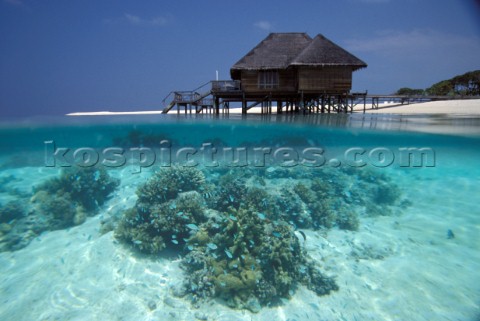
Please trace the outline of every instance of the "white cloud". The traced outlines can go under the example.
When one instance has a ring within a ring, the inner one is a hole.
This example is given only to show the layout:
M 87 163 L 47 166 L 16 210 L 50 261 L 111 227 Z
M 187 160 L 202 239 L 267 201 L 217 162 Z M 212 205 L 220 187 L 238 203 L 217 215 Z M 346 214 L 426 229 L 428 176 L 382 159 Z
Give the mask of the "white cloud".
M 140 17 L 133 15 L 129 14 L 125 14 L 125 19 L 126 17 L 127 21 L 133 24 L 140 24 L 142 21 Z
M 259 21 L 255 23 L 254 22 L 254 26 L 260 29 L 265 31 L 269 31 L 273 29 L 273 24 L 267 21 Z
M 445 33 L 429 29 L 417 29 L 409 31 L 393 31 L 389 30 L 380 32 L 374 37 L 366 39 L 351 39 L 346 41 L 346 47 L 353 52 L 363 52 L 392 53 L 401 54 L 430 51 L 435 50 L 440 50 L 448 48 L 460 50 L 471 50 L 478 49 L 480 45 L 480 38 L 476 37 L 468 37 L 460 35 Z
M 369 91 L 384 92 L 390 92 L 401 87 L 426 88 L 439 81 L 473 70 L 479 69 L 480 37 L 473 35 L 454 34 L 430 29 L 417 29 L 406 31 L 382 31 L 368 38 L 358 39 L 352 39 L 343 42 L 343 47 L 365 61 L 369 66 L 365 73 L 359 73 L 358 77 L 363 77 L 364 85 Z
M 169 19 L 165 17 L 161 16 L 158 16 L 150 19 L 146 19 L 136 15 L 126 13 L 124 16 L 127 22 L 133 25 L 155 26 L 162 26 L 166 25 L 169 21 Z

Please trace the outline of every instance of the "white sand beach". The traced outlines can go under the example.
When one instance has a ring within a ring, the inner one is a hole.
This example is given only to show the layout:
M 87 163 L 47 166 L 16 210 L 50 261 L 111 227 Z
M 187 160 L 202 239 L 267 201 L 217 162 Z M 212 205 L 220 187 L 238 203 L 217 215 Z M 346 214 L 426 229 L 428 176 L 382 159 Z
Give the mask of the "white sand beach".
M 474 115 L 480 115 L 480 99 L 467 99 L 465 100 L 459 100 L 437 101 L 418 103 L 400 105 L 393 103 L 388 103 L 380 104 L 379 109 L 371 109 L 368 104 L 365 112 L 375 114 L 451 114 Z M 355 112 L 363 112 L 363 105 L 355 108 Z
M 480 115 L 480 99 L 466 99 L 464 100 L 455 100 L 439 101 L 405 104 L 403 105 L 395 103 L 384 103 L 380 104 L 378 109 L 372 109 L 371 104 L 367 104 L 366 109 L 366 113 L 379 114 L 452 114 L 475 115 Z M 162 110 L 154 110 L 152 111 L 129 111 L 121 112 L 109 111 L 87 112 L 77 112 L 66 114 L 68 116 L 101 116 L 124 115 L 149 115 L 162 114 Z M 248 114 L 261 114 L 261 107 L 253 107 L 248 112 Z M 241 108 L 231 108 L 228 114 L 241 114 Z M 360 113 L 363 112 L 363 104 L 360 104 L 354 107 L 354 112 Z M 272 106 L 272 113 L 276 114 L 276 106 Z M 174 110 L 168 114 L 176 114 L 178 113 Z M 180 114 L 185 114 L 182 110 Z

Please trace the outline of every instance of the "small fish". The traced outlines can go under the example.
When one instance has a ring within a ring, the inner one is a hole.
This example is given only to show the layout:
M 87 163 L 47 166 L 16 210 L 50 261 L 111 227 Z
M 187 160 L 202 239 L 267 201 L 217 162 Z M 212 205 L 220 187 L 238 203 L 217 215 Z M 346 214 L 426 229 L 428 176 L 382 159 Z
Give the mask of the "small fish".
M 179 212 L 175 215 L 180 216 L 181 216 L 185 213 L 182 211 Z
M 447 239 L 451 239 L 455 238 L 455 236 L 452 230 L 450 229 L 448 229 L 447 234 Z
M 170 241 L 174 244 L 178 245 L 179 244 L 178 240 L 174 239 L 173 239 Z
M 235 216 L 231 215 L 230 214 L 229 218 L 234 221 L 237 221 L 237 218 Z
M 187 249 L 191 251 L 195 248 L 191 245 L 188 245 L 187 248 Z
M 235 264 L 231 266 L 236 269 L 239 267 L 237 266 L 239 265 Z
M 226 250 L 225 249 L 225 254 L 226 254 L 228 258 L 232 259 L 233 257 L 232 253 L 230 251 Z
M 282 235 L 278 232 L 274 231 L 273 233 L 272 231 L 272 235 L 278 238 L 280 238 Z
M 255 266 L 253 263 L 251 266 L 251 270 L 254 271 L 255 270 Z
M 134 240 L 133 243 L 137 245 L 138 245 L 142 244 L 142 241 L 138 240 Z
M 212 243 L 208 243 L 207 246 L 209 248 L 212 250 L 216 250 L 218 248 L 216 244 Z
M 230 202 L 234 202 L 235 199 L 234 198 L 232 195 L 229 195 Z
M 304 232 L 302 231 L 297 231 L 303 236 L 304 240 L 305 242 L 306 240 L 306 236 Z
M 176 209 L 177 205 L 176 207 L 176 203 L 171 203 L 169 207 L 171 209 Z
M 177 237 L 174 233 L 172 236 L 172 239 L 176 239 Z
M 189 229 L 193 230 L 197 230 L 199 229 L 197 225 L 195 224 L 188 224 L 186 225 Z
M 262 219 L 260 220 L 265 220 L 266 217 L 265 216 L 263 213 L 257 213 L 258 218 Z

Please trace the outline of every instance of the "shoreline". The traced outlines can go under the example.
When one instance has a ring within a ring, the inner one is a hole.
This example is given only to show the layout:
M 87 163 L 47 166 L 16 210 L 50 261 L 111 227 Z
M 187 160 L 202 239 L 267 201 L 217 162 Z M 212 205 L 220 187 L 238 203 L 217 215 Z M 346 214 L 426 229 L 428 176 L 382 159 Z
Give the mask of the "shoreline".
M 419 114 L 436 114 L 459 115 L 463 114 L 474 115 L 480 115 L 480 99 L 470 99 L 468 100 L 458 100 L 436 101 L 416 103 L 401 105 L 402 104 L 387 103 L 381 104 L 378 109 L 367 108 L 365 113 L 378 114 L 406 114 L 410 115 Z M 354 108 L 354 113 L 363 113 L 363 107 L 359 108 Z
M 467 100 L 458 100 L 438 101 L 415 103 L 404 105 L 385 103 L 381 104 L 378 109 L 372 109 L 367 106 L 365 113 L 368 114 L 388 114 L 411 115 L 427 114 L 432 115 L 439 114 L 448 115 L 480 115 L 480 99 L 471 99 Z M 66 116 L 105 116 L 128 115 L 151 115 L 162 114 L 162 110 L 153 110 L 151 111 L 124 111 L 120 112 L 110 111 L 80 112 L 67 113 Z M 254 107 L 246 114 L 261 114 L 261 107 Z M 229 110 L 229 114 L 241 114 L 241 108 L 233 108 Z M 354 109 L 353 113 L 363 113 L 363 106 L 358 105 Z M 272 107 L 272 114 L 276 114 L 275 107 Z M 176 112 L 174 111 L 168 114 L 176 114 Z M 180 114 L 184 114 L 183 110 Z

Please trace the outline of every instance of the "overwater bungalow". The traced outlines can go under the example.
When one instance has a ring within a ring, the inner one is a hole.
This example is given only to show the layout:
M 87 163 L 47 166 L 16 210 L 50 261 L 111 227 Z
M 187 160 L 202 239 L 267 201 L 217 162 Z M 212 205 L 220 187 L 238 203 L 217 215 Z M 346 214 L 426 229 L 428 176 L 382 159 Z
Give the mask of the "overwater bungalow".
M 241 104 L 243 114 L 255 106 L 261 106 L 262 113 L 272 113 L 272 105 L 276 104 L 276 113 L 289 112 L 347 112 L 351 107 L 350 101 L 354 98 L 350 92 L 352 87 L 352 73 L 359 69 L 367 67 L 366 63 L 320 34 L 313 38 L 305 33 L 271 33 L 255 47 L 230 68 L 231 80 L 221 81 L 212 81 L 207 84 L 209 88 L 202 93 L 199 89 L 187 92 L 179 91 L 170 93 L 173 98 L 165 108 L 163 112 L 167 112 L 176 106 L 179 113 L 181 109 L 198 112 L 228 112 L 231 103 Z

